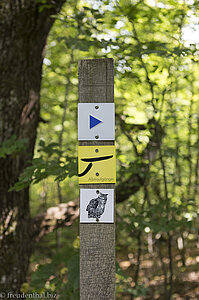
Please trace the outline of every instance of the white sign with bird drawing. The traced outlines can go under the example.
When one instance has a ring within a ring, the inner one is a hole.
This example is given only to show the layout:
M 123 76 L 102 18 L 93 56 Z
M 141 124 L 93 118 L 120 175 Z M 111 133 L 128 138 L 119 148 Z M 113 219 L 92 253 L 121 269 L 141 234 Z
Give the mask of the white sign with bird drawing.
M 114 223 L 114 189 L 80 189 L 80 223 Z

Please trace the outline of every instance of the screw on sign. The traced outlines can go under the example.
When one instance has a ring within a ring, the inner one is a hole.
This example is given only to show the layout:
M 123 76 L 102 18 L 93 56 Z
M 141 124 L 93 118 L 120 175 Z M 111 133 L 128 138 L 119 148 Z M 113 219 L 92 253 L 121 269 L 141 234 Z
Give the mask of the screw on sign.
M 80 300 L 115 300 L 115 235 L 114 212 L 114 191 L 116 179 L 116 164 L 114 140 L 115 140 L 115 117 L 114 94 L 114 71 L 112 59 L 96 59 L 92 60 L 83 60 L 79 62 L 79 93 L 78 116 L 78 138 L 79 142 L 78 155 L 78 173 L 80 188 Z

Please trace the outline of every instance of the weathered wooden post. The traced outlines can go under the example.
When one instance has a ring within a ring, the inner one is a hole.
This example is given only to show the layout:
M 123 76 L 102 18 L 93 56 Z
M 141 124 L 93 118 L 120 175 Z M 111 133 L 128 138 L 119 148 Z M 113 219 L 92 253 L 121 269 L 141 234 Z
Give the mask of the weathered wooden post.
M 79 61 L 79 93 L 78 116 L 78 132 L 79 146 L 78 161 L 79 173 L 80 195 L 80 300 L 111 300 L 115 299 L 115 239 L 114 196 L 114 189 L 116 180 L 115 161 L 115 148 L 114 144 L 115 134 L 114 90 L 114 64 L 113 59 L 93 59 Z

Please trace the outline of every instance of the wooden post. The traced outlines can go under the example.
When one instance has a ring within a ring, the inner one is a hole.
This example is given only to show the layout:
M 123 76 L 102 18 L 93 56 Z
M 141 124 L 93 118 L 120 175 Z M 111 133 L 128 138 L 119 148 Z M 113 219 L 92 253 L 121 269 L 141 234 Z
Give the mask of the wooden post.
M 80 300 L 115 300 L 115 224 L 97 223 L 80 223 Z M 114 64 L 113 59 L 93 59 L 91 60 L 81 60 L 79 63 L 79 102 L 82 103 L 114 103 Z M 84 189 L 92 188 L 95 189 L 114 189 L 115 184 L 81 184 L 79 188 Z M 79 146 L 85 146 L 114 145 L 114 141 L 99 141 L 80 141 Z

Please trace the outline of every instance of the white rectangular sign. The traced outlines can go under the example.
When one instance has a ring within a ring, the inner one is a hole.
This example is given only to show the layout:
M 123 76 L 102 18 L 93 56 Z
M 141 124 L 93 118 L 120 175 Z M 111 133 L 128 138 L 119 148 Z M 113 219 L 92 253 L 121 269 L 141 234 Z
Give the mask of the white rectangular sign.
M 114 189 L 80 189 L 80 223 L 114 223 Z
M 78 140 L 115 140 L 115 107 L 114 103 L 78 103 Z

